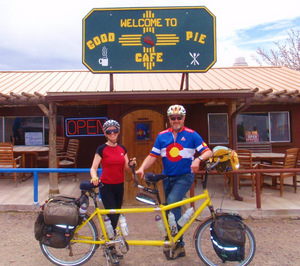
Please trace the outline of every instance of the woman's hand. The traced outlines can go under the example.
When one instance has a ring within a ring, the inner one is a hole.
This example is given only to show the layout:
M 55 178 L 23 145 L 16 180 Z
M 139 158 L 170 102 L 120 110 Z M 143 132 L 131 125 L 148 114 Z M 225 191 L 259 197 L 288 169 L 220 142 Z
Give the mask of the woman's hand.
M 132 166 L 135 165 L 136 165 L 136 158 L 134 157 L 135 158 L 130 158 L 128 164 L 131 168 Z
M 98 177 L 94 177 L 90 180 L 91 184 L 92 182 L 94 186 L 97 186 L 101 181 L 102 180 Z

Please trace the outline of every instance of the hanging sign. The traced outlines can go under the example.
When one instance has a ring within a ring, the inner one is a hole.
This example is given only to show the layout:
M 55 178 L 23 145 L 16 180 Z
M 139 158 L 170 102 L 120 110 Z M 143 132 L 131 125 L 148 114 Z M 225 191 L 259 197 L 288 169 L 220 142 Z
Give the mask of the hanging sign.
M 94 73 L 114 73 L 137 72 L 206 72 L 216 61 L 216 20 L 214 15 L 205 7 L 171 7 L 169 8 L 130 8 L 108 9 L 93 9 L 83 20 L 83 63 L 88 69 Z
M 106 117 L 93 117 L 89 118 L 69 118 L 65 119 L 65 123 L 66 135 L 67 137 L 90 136 L 104 136 L 103 128 L 103 124 L 109 119 Z

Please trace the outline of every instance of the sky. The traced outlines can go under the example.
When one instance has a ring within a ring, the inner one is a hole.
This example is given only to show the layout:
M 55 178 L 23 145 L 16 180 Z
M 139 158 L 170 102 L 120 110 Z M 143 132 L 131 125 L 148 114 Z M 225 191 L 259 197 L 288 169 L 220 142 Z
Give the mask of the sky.
M 274 42 L 284 43 L 287 37 L 287 29 L 300 30 L 300 11 L 299 0 L 272 1 L 266 0 L 254 0 L 250 1 L 234 0 L 156 0 L 149 1 L 141 0 L 55 0 L 49 1 L 41 0 L 0 0 L 0 71 L 27 70 L 72 70 L 87 69 L 82 63 L 82 19 L 94 8 L 180 6 L 184 7 L 195 6 L 206 6 L 216 17 L 217 55 L 217 61 L 213 67 L 231 67 L 237 57 L 244 57 L 249 66 L 258 66 L 252 58 L 258 47 L 268 51 L 276 48 Z

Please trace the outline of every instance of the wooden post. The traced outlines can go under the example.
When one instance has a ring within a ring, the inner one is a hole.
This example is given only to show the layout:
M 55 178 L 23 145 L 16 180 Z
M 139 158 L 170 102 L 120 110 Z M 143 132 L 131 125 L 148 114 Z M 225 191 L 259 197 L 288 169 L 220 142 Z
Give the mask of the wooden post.
M 235 122 L 236 121 L 236 117 L 233 117 L 233 115 L 236 110 L 236 102 L 232 101 L 230 101 L 228 106 L 229 122 L 229 144 L 230 148 L 235 149 L 236 143 L 236 132 L 237 128 L 236 127 L 236 123 L 231 122 L 233 121 L 233 118 Z M 233 174 L 233 193 L 236 200 L 243 201 L 243 198 L 239 196 L 238 191 L 238 178 L 237 174 Z
M 49 107 L 49 168 L 57 168 L 57 160 L 56 141 L 57 119 L 57 107 L 55 103 L 54 102 L 50 102 Z M 50 185 L 49 190 L 49 195 L 55 194 L 59 194 L 58 181 L 58 173 L 49 173 L 49 181 Z
M 228 120 L 229 126 L 228 124 L 229 128 L 229 147 L 232 148 L 233 148 L 233 131 L 237 129 L 236 128 L 232 128 L 232 114 L 235 112 L 236 108 L 236 103 L 233 101 L 229 101 L 228 106 Z

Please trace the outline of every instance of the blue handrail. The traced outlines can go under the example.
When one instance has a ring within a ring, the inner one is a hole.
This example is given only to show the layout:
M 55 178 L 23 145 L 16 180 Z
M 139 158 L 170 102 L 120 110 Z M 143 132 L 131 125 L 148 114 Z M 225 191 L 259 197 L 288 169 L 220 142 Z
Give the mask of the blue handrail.
M 90 168 L 0 168 L 0 173 L 33 173 L 33 184 L 34 188 L 33 197 L 34 205 L 39 205 L 38 198 L 38 173 L 88 173 L 90 172 Z M 103 169 L 99 169 L 98 171 L 99 175 L 101 174 L 102 170 Z

